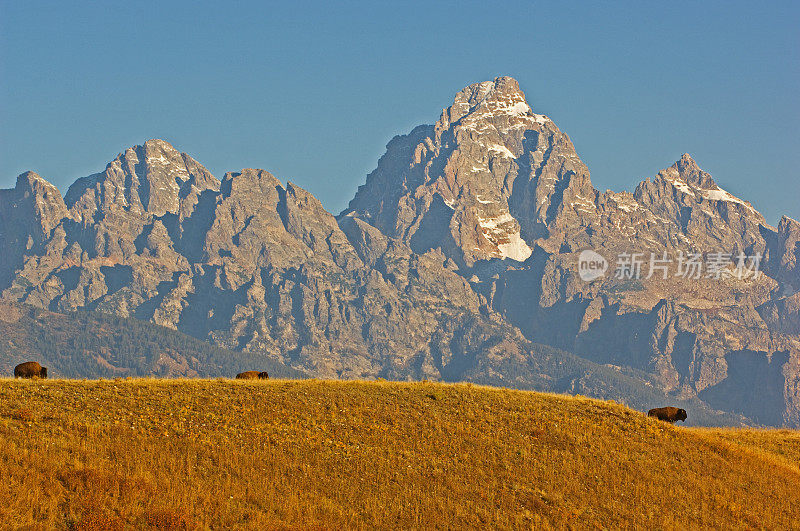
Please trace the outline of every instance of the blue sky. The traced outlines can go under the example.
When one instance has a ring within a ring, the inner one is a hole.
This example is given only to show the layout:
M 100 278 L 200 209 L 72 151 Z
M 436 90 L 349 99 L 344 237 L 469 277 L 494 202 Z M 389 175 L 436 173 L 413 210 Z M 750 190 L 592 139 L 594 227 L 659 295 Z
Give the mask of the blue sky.
M 20 172 L 33 169 L 65 191 L 74 179 L 100 170 L 126 147 L 161 137 L 202 162 L 217 176 L 246 167 L 264 168 L 311 191 L 335 214 L 345 207 L 392 137 L 423 123 L 433 123 L 461 87 L 502 74 L 517 77 L 534 111 L 549 115 L 573 140 L 598 189 L 630 190 L 688 152 L 726 189 L 752 202 L 774 225 L 782 213 L 800 219 L 800 5 L 792 2 L 572 2 L 566 7 L 540 2 L 373 2 L 332 4 L 327 2 L 48 2 L 0 0 L 0 187 L 11 187 Z

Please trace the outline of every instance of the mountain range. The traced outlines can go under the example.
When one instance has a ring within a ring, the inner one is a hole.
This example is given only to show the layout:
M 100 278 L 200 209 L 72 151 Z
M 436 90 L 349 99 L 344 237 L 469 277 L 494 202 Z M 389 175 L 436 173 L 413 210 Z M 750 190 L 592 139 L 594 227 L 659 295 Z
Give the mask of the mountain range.
M 0 190 L 0 290 L 4 301 L 62 313 L 88 310 L 155 323 L 233 351 L 244 351 L 318 377 L 464 381 L 612 398 L 640 408 L 671 402 L 688 405 L 706 424 L 723 422 L 800 427 L 800 223 L 785 216 L 775 228 L 750 204 L 726 191 L 687 154 L 628 193 L 596 190 L 569 137 L 549 117 L 534 112 L 514 78 L 501 77 L 462 89 L 433 125 L 421 125 L 389 142 L 383 155 L 342 214 L 330 214 L 312 194 L 259 168 L 227 173 L 219 180 L 200 163 L 163 140 L 150 140 L 121 152 L 103 171 L 74 181 L 65 195 L 33 171 L 19 175 L 14 189 Z M 588 255 L 600 269 L 591 279 L 580 275 Z

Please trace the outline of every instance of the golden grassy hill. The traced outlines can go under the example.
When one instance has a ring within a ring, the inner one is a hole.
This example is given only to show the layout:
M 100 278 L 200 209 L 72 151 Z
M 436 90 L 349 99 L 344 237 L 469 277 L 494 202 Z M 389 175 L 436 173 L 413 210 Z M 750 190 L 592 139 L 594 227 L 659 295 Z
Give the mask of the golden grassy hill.
M 387 383 L 383 382 L 174 380 L 28 381 L 0 379 L 0 520 L 8 527 L 95 529 L 138 528 L 193 528 L 376 527 L 660 527 L 789 528 L 800 524 L 800 434 L 790 431 L 708 430 L 673 427 L 616 404 L 583 398 L 462 385 Z

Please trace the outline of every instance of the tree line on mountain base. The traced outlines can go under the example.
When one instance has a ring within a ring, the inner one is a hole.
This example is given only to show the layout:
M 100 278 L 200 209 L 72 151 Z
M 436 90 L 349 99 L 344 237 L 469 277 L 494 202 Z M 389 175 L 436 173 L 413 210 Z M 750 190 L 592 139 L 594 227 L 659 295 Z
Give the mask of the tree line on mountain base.
M 126 318 L 95 312 L 84 311 L 61 314 L 25 305 L 1 303 L 4 316 L 0 321 L 0 375 L 12 376 L 15 365 L 33 359 L 49 367 L 51 378 L 101 378 L 155 376 L 164 377 L 232 377 L 245 370 L 257 368 L 277 378 L 304 378 L 304 374 L 264 355 L 230 351 L 164 327 L 131 318 Z

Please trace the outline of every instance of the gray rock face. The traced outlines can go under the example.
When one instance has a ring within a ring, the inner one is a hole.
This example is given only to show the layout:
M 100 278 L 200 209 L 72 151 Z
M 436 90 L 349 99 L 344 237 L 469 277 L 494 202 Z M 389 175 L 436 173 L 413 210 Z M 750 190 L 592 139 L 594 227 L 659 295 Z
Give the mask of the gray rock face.
M 0 262 L 0 284 L 7 284 L 13 279 L 15 272 L 22 264 L 26 255 L 41 252 L 42 246 L 50 237 L 54 229 L 67 215 L 67 210 L 59 190 L 32 171 L 19 175 L 14 189 L 0 191 L 0 250 L 3 254 L 3 258 Z
M 781 281 L 794 290 L 800 290 L 800 268 L 798 265 L 800 262 L 800 222 L 784 216 L 781 220 L 778 227 L 776 238 L 775 256 L 771 261 L 772 268 L 771 272 L 775 278 Z

